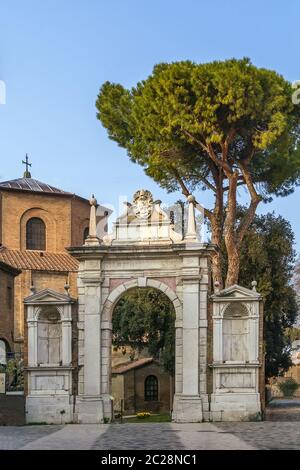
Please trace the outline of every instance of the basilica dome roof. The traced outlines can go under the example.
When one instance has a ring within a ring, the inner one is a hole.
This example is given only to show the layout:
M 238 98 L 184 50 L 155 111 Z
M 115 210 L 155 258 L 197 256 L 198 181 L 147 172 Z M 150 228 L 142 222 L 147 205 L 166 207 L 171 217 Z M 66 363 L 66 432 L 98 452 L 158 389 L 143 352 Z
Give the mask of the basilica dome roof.
M 46 183 L 41 182 L 35 179 L 24 177 L 16 179 L 2 182 L 0 182 L 0 189 L 9 190 L 17 190 L 24 191 L 39 192 L 57 194 L 72 195 L 72 193 L 61 190 Z

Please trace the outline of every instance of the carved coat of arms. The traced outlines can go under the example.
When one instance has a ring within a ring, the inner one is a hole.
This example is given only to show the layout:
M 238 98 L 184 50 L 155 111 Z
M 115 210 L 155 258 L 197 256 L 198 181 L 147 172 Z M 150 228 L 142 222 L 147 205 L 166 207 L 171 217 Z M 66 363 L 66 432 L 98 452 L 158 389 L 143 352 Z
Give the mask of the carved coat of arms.
M 153 198 L 151 192 L 147 190 L 139 190 L 134 194 L 132 208 L 137 218 L 143 219 L 147 219 L 151 216 L 153 204 Z

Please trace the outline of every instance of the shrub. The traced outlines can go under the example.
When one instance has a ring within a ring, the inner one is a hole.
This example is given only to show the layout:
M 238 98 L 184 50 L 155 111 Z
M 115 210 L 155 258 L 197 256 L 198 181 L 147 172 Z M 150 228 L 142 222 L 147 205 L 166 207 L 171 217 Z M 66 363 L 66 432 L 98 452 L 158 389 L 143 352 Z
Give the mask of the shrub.
M 278 387 L 285 397 L 289 397 L 293 396 L 299 385 L 292 377 L 290 377 L 281 382 L 280 381 L 277 385 Z

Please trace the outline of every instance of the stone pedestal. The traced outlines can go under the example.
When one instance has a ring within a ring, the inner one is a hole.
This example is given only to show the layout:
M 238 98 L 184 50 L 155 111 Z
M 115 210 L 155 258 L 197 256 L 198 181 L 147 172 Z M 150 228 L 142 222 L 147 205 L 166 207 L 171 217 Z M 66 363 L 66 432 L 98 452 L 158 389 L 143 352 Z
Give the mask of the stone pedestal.
M 93 396 L 83 396 L 85 397 L 78 396 L 76 399 L 76 412 L 75 419 L 78 424 L 99 424 L 105 422 L 105 420 L 111 421 L 112 417 L 112 403 L 110 398 L 101 396 L 97 397 Z
M 67 395 L 55 395 L 51 396 L 50 395 L 30 395 L 26 397 L 26 423 L 29 424 L 43 423 L 50 424 L 65 424 L 73 422 L 73 396 Z
M 216 394 L 212 394 L 211 401 L 211 421 L 257 421 L 261 420 L 260 393 L 235 393 L 221 396 Z
M 178 423 L 203 422 L 202 401 L 199 396 L 175 395 L 174 400 L 173 407 L 172 420 Z

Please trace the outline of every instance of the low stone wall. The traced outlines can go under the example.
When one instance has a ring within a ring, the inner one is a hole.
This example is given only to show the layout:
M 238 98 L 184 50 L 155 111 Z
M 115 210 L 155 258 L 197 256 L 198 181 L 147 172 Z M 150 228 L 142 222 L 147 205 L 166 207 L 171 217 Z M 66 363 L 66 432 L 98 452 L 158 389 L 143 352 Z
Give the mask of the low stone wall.
M 299 385 L 298 389 L 294 392 L 293 396 L 299 398 L 300 396 L 300 365 L 294 365 L 285 373 L 283 377 L 279 377 L 276 379 L 274 378 L 271 383 L 271 384 L 267 386 L 269 389 L 272 397 L 275 398 L 281 398 L 285 396 L 283 394 L 277 385 L 279 383 L 284 381 L 288 378 L 293 378 Z
M 25 397 L 22 395 L 10 395 L 0 394 L 0 425 L 8 425 L 12 426 L 23 425 L 25 424 Z

